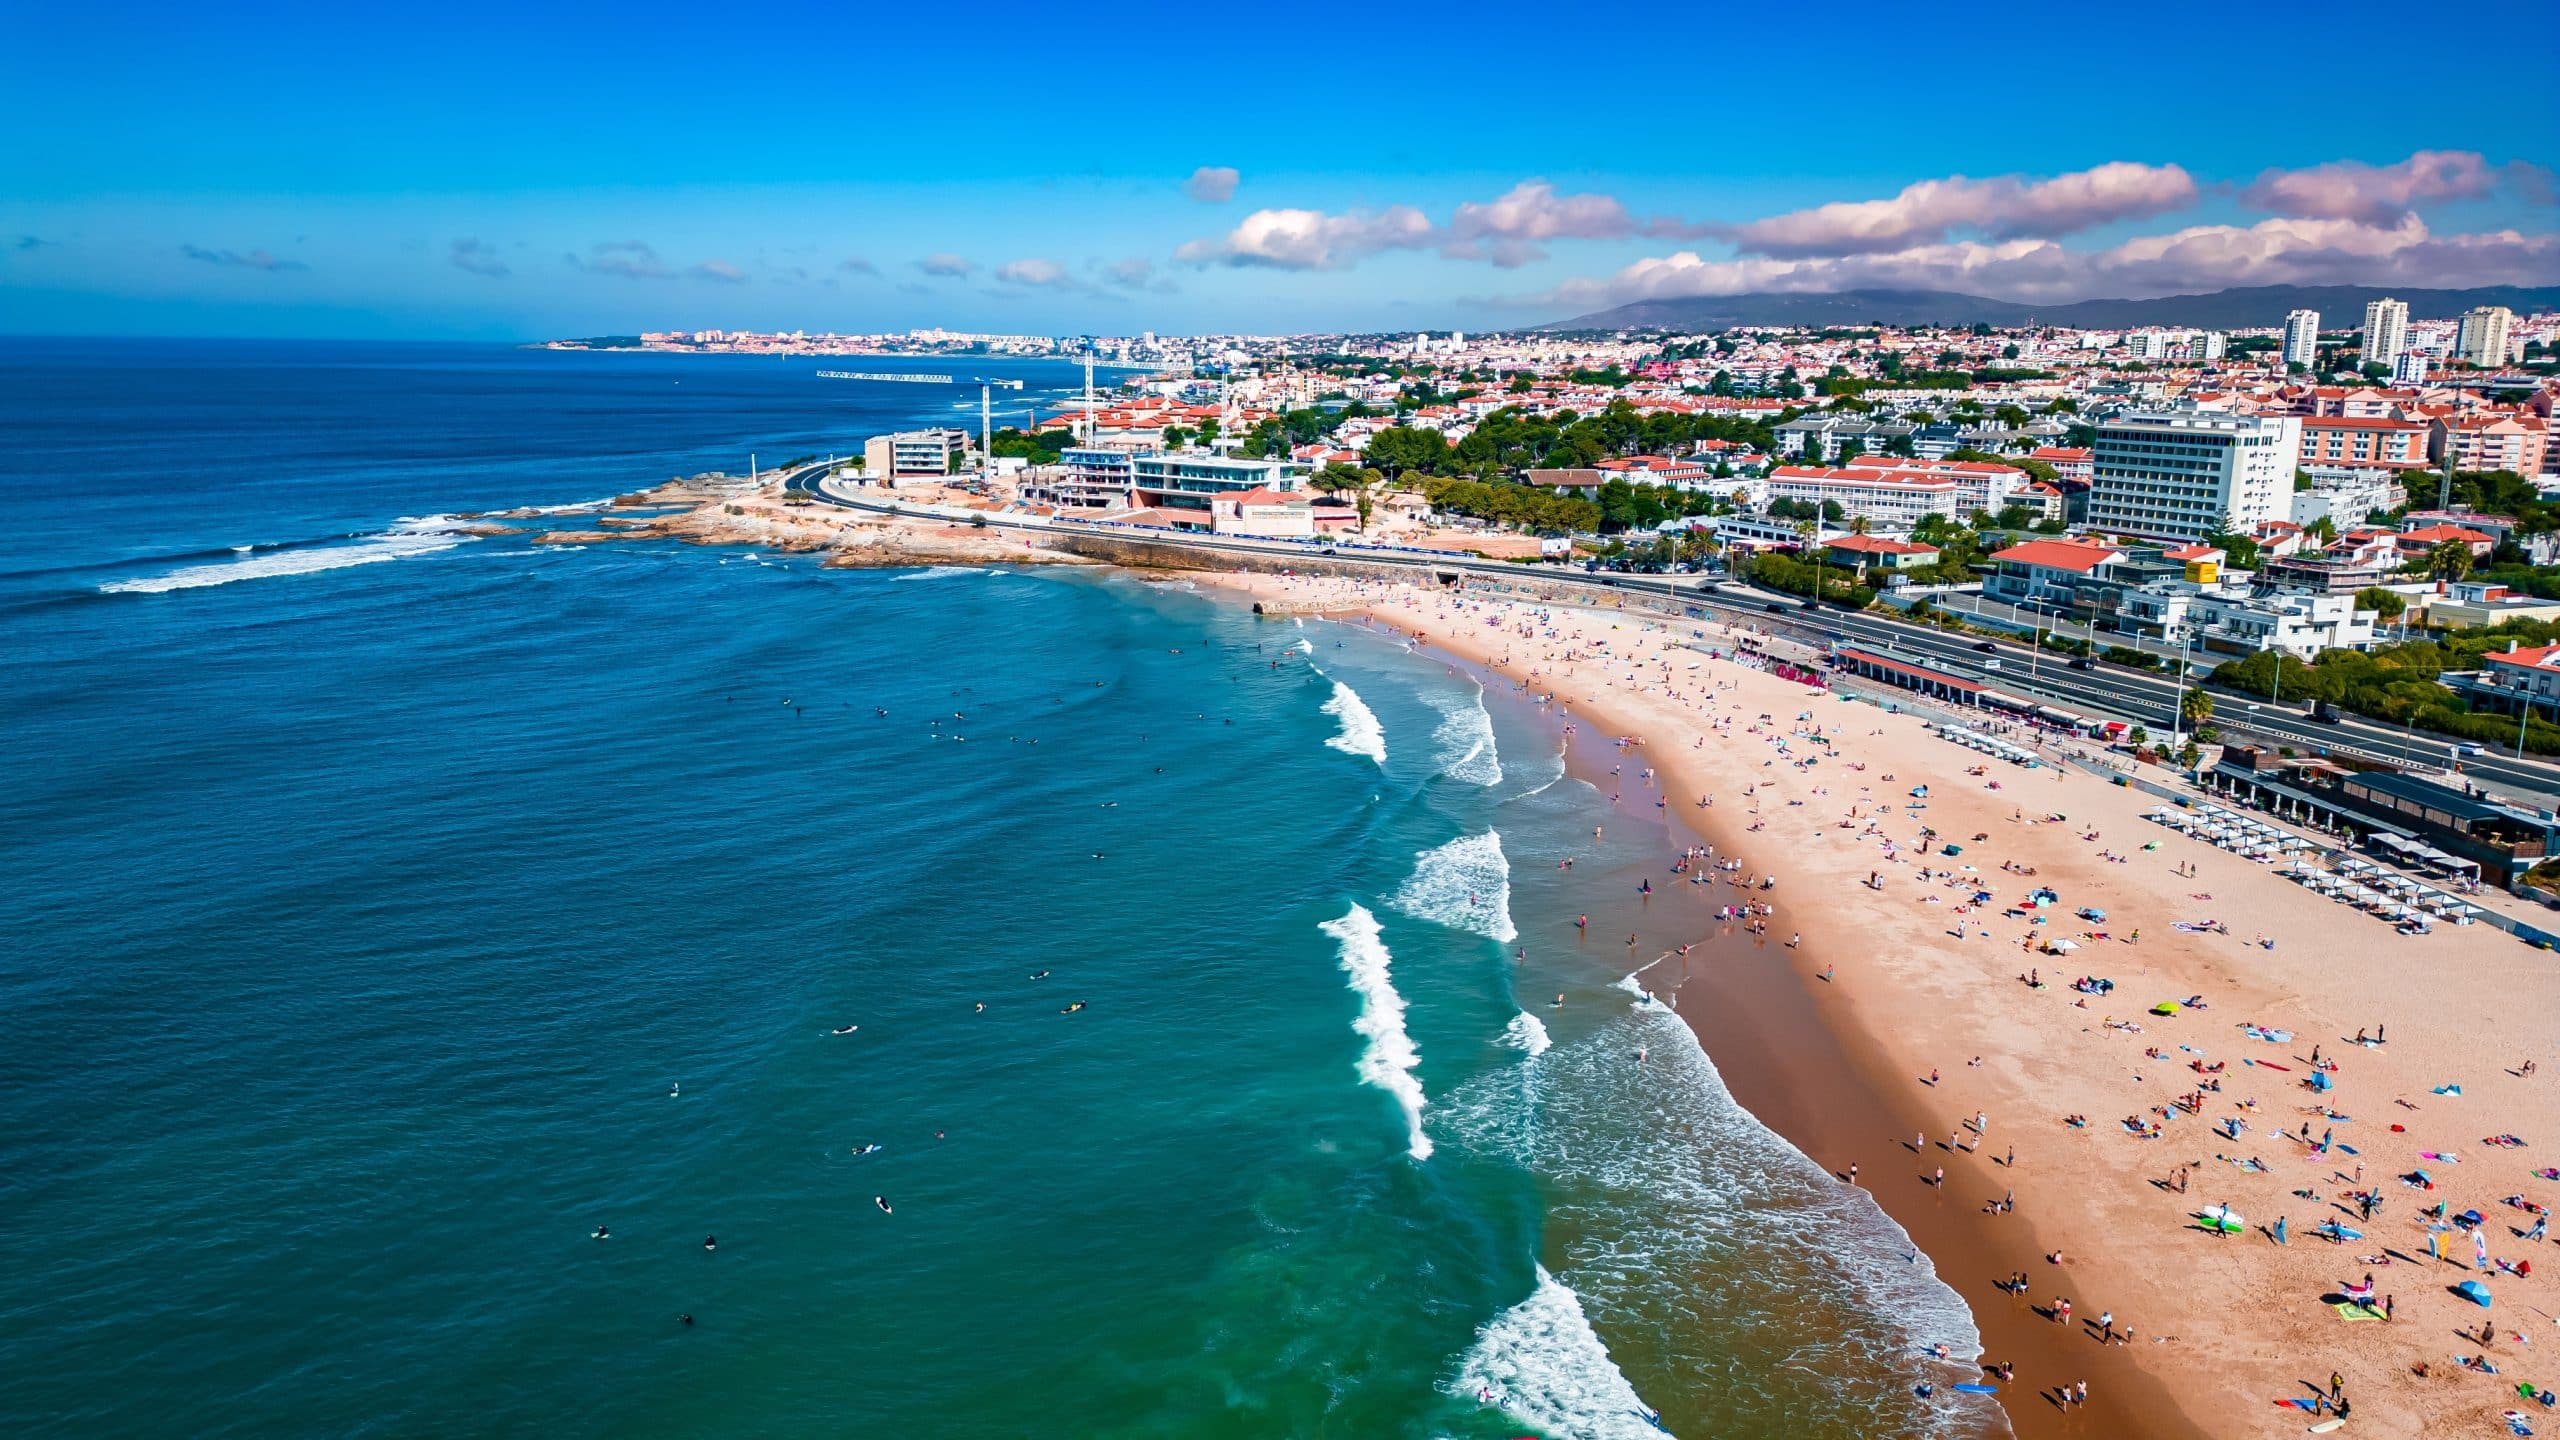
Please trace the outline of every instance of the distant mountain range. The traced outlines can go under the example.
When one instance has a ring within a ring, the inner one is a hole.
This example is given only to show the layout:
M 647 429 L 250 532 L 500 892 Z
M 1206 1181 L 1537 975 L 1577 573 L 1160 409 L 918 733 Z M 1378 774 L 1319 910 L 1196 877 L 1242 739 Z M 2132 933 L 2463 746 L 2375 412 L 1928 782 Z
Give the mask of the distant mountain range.
M 1898 327 L 1987 324 L 2007 328 L 2041 325 L 2087 329 L 2118 329 L 2150 325 L 2229 329 L 2279 327 L 2289 311 L 2303 307 L 2320 312 L 2326 330 L 2360 326 L 2365 305 L 2376 298 L 2396 298 L 2408 303 L 2412 319 L 2451 319 L 2478 305 L 2503 305 L 2519 313 L 2560 308 L 2560 286 L 2532 287 L 2502 286 L 2457 290 L 2329 286 L 2264 286 L 2146 299 L 2098 299 L 2038 306 L 1946 291 L 1874 289 L 1823 293 L 1766 292 L 1640 301 L 1535 328 L 1550 332 L 1650 329 L 1698 332 L 1757 326 L 1848 326 L 1876 324 Z

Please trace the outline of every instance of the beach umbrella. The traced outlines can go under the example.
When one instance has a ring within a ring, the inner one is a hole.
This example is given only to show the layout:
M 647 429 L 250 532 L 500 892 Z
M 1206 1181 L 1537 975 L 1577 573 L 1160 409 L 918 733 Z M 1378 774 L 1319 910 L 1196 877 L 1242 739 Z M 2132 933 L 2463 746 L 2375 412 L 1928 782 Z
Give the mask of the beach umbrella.
M 2452 1291 L 2458 1295 L 2485 1309 L 2492 1306 L 2492 1296 L 2485 1286 L 2475 1280 L 2466 1280 L 2451 1287 Z

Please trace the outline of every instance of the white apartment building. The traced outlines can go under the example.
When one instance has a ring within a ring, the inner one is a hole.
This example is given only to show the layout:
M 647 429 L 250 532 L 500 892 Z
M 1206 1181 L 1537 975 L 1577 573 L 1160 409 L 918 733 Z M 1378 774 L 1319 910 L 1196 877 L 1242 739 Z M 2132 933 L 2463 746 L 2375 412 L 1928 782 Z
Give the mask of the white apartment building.
M 2282 361 L 2288 364 L 2300 364 L 2307 369 L 2315 364 L 2320 317 L 2316 310 L 2297 309 L 2289 312 L 2284 323 L 2281 356 Z
M 954 428 L 936 428 L 869 437 L 865 443 L 864 477 L 869 483 L 894 485 L 899 479 L 947 477 L 961 468 L 969 447 L 967 432 Z
M 1957 518 L 1961 488 L 1955 479 L 1943 477 L 1904 477 L 1864 471 L 1778 466 L 1765 478 L 1768 502 L 1783 500 L 1815 505 L 1838 504 L 1845 519 L 1864 517 L 1898 527 L 1908 527 L 1927 514 Z
M 2388 366 L 2393 366 L 2402 353 L 2407 341 L 2408 309 L 2406 303 L 2389 297 L 2368 303 L 2365 309 L 2363 327 L 2363 362 Z
M 2501 368 L 2507 363 L 2513 315 L 2506 307 L 2483 306 L 2467 311 L 2461 319 L 2456 346 L 2456 359 L 2481 368 Z
M 2363 523 L 2372 511 L 2389 511 L 2407 502 L 2406 490 L 2395 471 L 2363 465 L 2313 465 L 2303 467 L 2312 482 L 2312 488 L 2290 494 L 2290 520 L 2297 525 L 2308 526 L 2325 517 L 2342 531 Z
M 2189 541 L 2215 532 L 2245 533 L 2260 522 L 2288 519 L 2300 430 L 2299 417 L 2183 410 L 2121 415 L 2100 425 L 2094 448 L 2087 524 L 2096 531 Z

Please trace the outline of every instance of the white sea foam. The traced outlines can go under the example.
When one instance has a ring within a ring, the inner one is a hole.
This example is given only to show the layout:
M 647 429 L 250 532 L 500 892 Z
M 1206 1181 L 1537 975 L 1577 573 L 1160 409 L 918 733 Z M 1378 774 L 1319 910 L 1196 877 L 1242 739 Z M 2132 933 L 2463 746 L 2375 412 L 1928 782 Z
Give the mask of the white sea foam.
M 993 574 L 994 571 L 977 567 L 955 566 L 934 566 L 900 575 L 894 578 L 903 581 L 932 579 L 974 575 Z
M 1396 909 L 1415 918 L 1484 935 L 1507 944 L 1518 935 L 1510 913 L 1510 871 L 1498 831 L 1488 830 L 1480 834 L 1461 837 L 1437 848 L 1417 853 L 1415 870 L 1391 901 Z
M 1380 926 L 1371 912 L 1355 902 L 1344 916 L 1318 927 L 1338 942 L 1350 988 L 1361 997 L 1362 1009 L 1353 1026 L 1368 1042 L 1356 1066 L 1362 1081 L 1388 1093 L 1403 1111 L 1409 1130 L 1408 1153 L 1416 1160 L 1427 1160 L 1434 1149 L 1422 1126 L 1425 1092 L 1414 1073 L 1420 1056 L 1405 1027 L 1406 1004 L 1392 983 L 1390 952 L 1382 942 Z
M 1646 1419 L 1650 1411 L 1621 1372 L 1590 1323 L 1576 1292 L 1539 1266 L 1533 1293 L 1483 1326 L 1446 1389 L 1469 1401 L 1489 1391 L 1492 1403 L 1523 1423 L 1548 1433 L 1597 1440 L 1641 1440 L 1664 1433 Z
M 1322 713 L 1334 716 L 1340 724 L 1339 732 L 1325 741 L 1327 746 L 1350 754 L 1364 756 L 1383 766 L 1387 757 L 1382 724 L 1352 688 L 1338 680 L 1334 680 L 1332 696 L 1321 707 Z
M 1963 1301 L 1866 1190 L 1842 1184 L 1737 1103 L 1686 1022 L 1631 974 L 1615 985 L 1631 1002 L 1587 1033 L 1557 1044 L 1535 1063 L 1491 1069 L 1437 1099 L 1434 1128 L 1444 1143 L 1504 1159 L 1538 1175 L 1560 1199 L 1549 1218 L 1572 1241 L 1560 1264 L 1599 1330 L 1641 1346 L 1645 1373 L 1709 1370 L 1752 1335 L 1782 1339 L 1808 1367 L 1835 1375 L 1902 1374 L 1939 1382 L 1936 1397 L 1920 1404 L 1941 1429 L 1980 1428 L 1987 1408 L 1947 1387 L 1980 1352 L 1979 1334 Z M 1707 1412 L 1727 1419 L 1787 1401 L 1796 1380 L 1728 1373 Z M 1910 1389 L 1887 1386 L 1836 1400 L 1868 1414 L 1874 1432 L 1910 1433 Z M 1953 1366 L 1924 1357 L 1937 1342 L 1949 1345 Z M 1665 1285 L 1672 1275 L 1696 1277 L 1697 1284 Z
M 187 566 L 158 575 L 110 581 L 98 587 L 105 593 L 160 593 L 226 584 L 244 580 L 316 573 L 359 565 L 388 562 L 451 549 L 474 538 L 456 529 L 452 517 L 432 516 L 406 519 L 389 531 L 341 545 L 322 545 L 262 552 L 255 547 L 233 547 L 246 558 L 235 561 Z
M 1500 784 L 1503 774 L 1491 720 L 1480 685 L 1471 696 L 1434 701 L 1444 715 L 1435 735 L 1441 772 L 1455 779 L 1487 787 Z
M 1501 1037 L 1504 1043 L 1520 1050 L 1533 1059 L 1545 1053 L 1551 1046 L 1550 1034 L 1542 1020 L 1534 1014 L 1523 1011 L 1514 1016 L 1506 1026 Z
M 1311 641 L 1302 637 L 1296 643 L 1295 647 L 1301 654 L 1312 654 L 1314 650 Z

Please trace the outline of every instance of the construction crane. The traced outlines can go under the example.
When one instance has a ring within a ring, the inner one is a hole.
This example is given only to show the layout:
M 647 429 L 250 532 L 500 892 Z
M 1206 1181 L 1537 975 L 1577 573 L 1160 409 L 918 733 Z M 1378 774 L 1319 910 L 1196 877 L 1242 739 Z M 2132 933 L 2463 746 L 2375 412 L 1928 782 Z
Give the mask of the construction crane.
M 982 470 L 992 470 L 991 435 L 991 393 L 996 387 L 1019 391 L 1025 388 L 1023 380 L 988 377 L 969 377 L 923 372 L 862 372 L 821 370 L 816 372 L 817 378 L 892 383 L 937 384 L 977 384 L 981 390 L 981 448 Z

